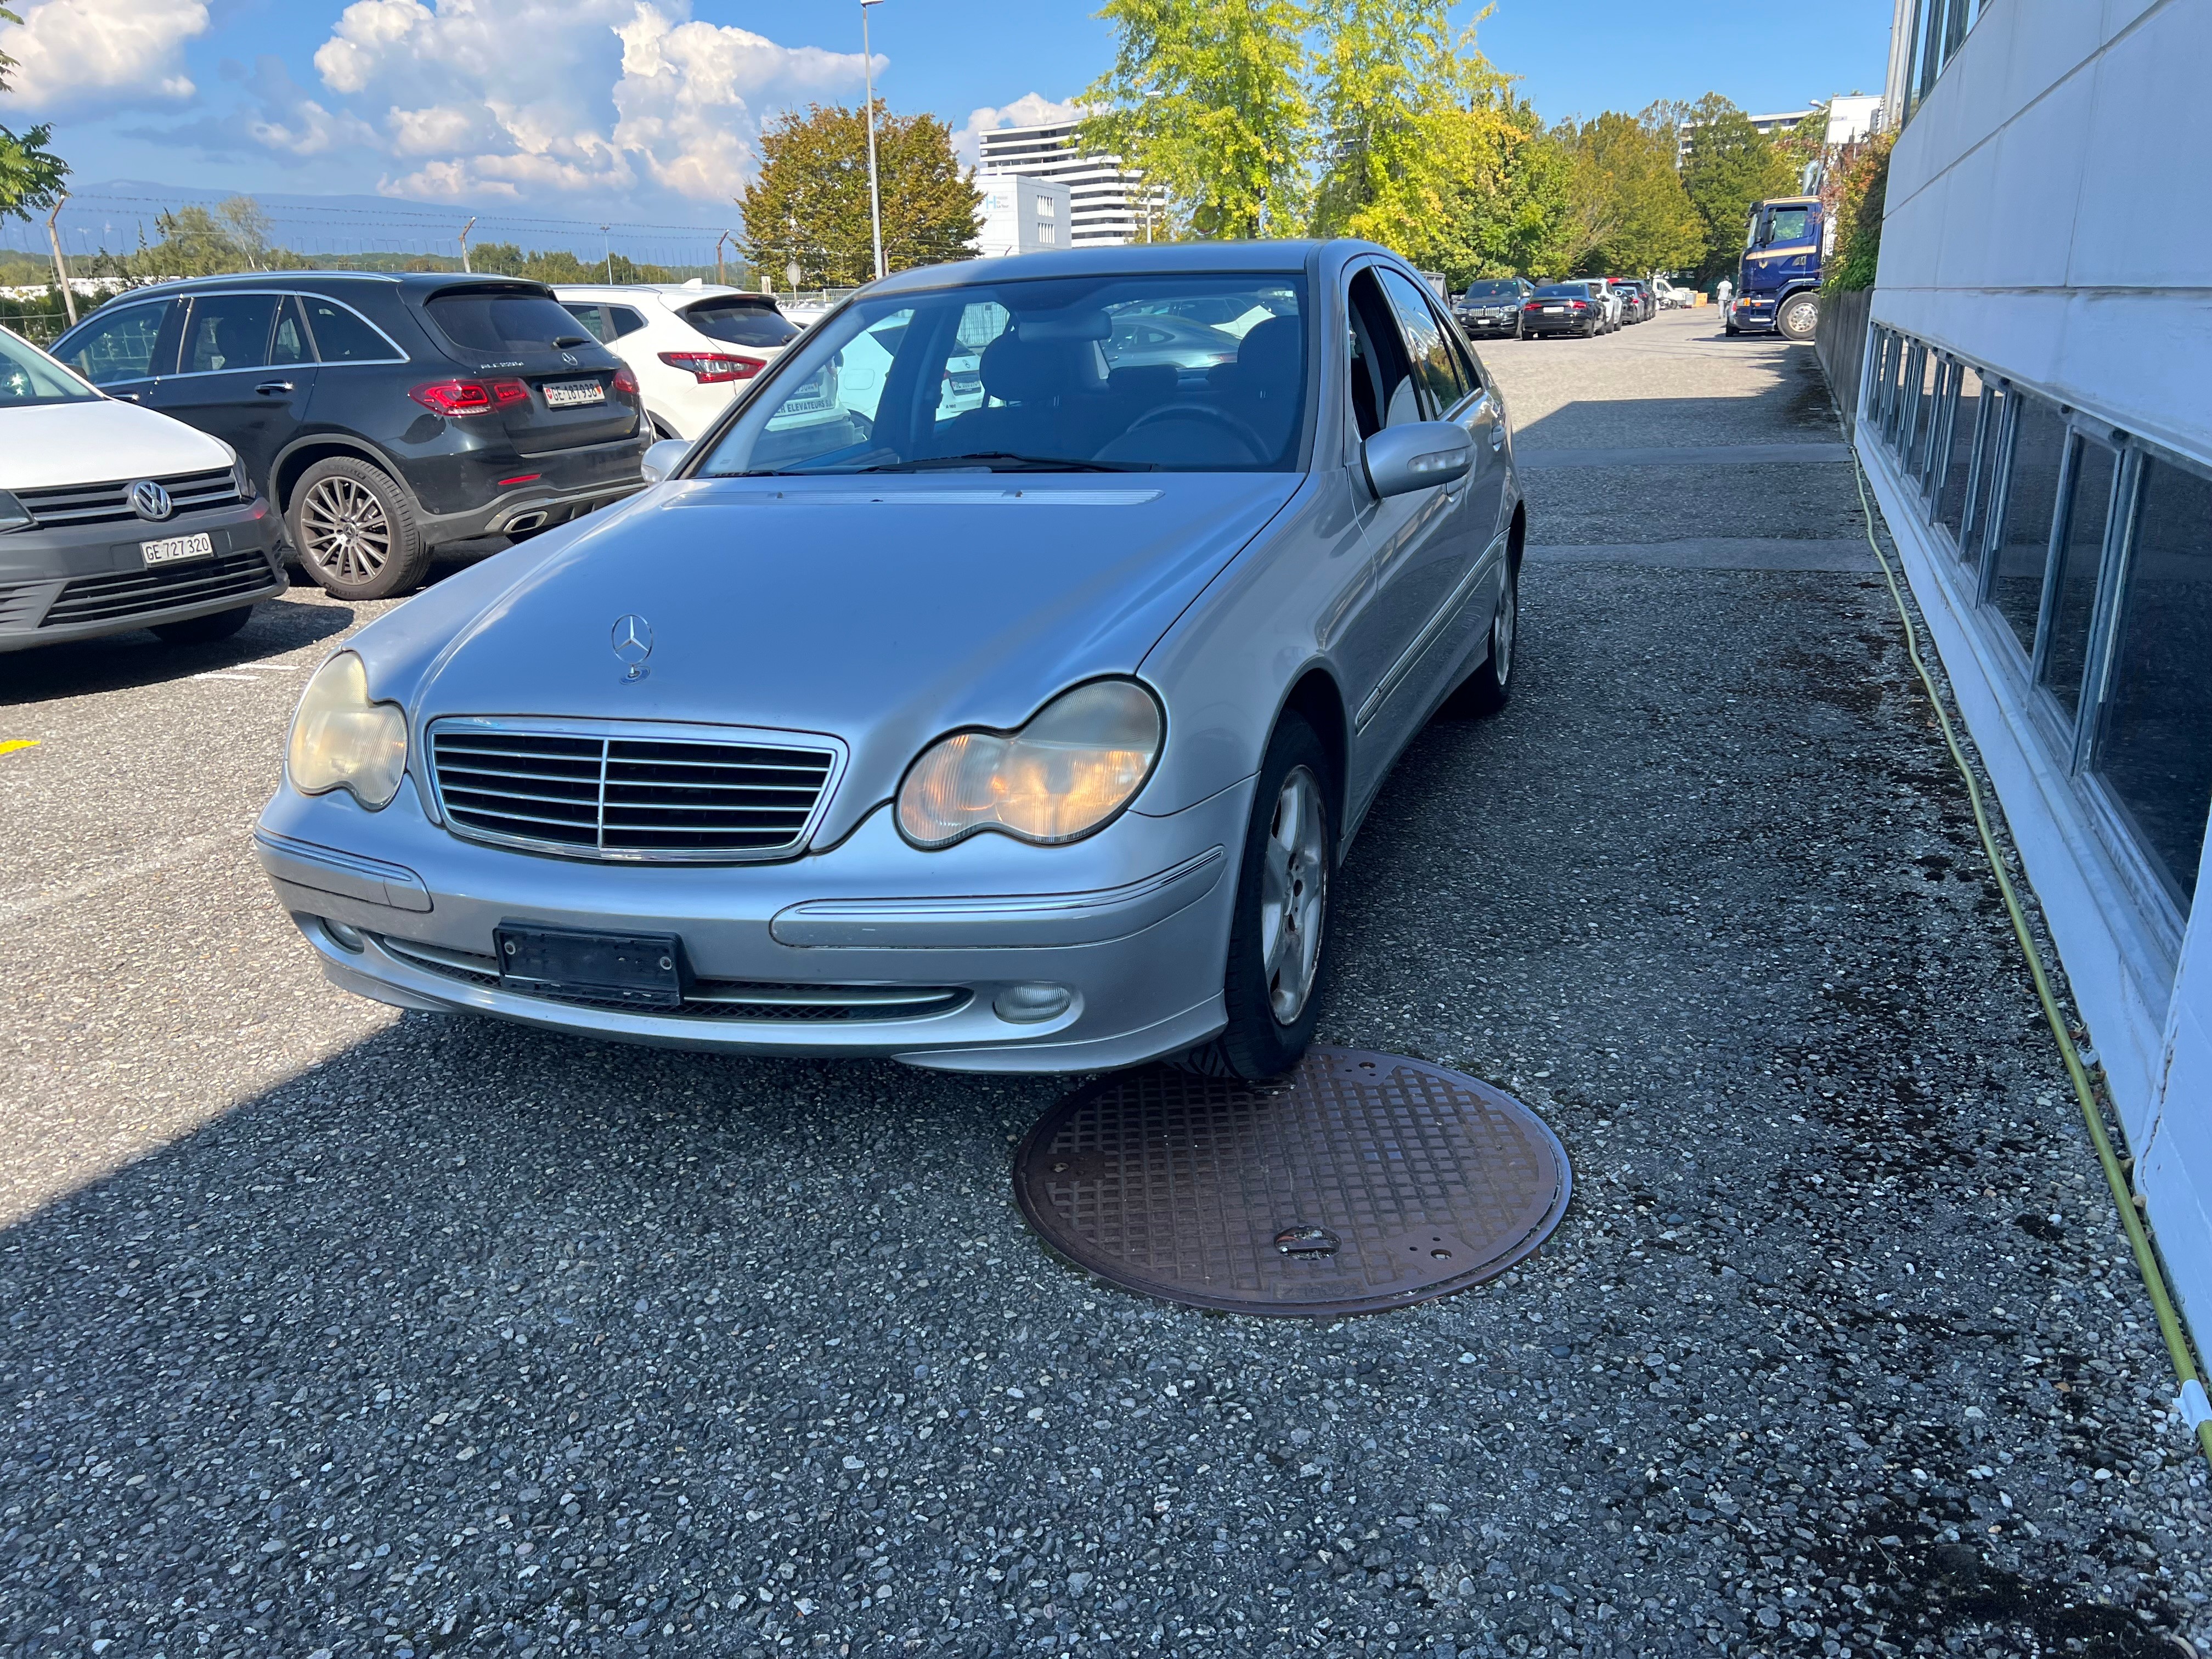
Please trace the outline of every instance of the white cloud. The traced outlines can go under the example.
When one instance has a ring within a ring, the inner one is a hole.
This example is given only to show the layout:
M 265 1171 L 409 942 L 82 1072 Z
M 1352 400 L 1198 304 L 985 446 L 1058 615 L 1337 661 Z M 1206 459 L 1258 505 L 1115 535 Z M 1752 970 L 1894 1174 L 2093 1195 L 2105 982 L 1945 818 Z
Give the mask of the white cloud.
M 975 108 L 964 125 L 953 137 L 955 153 L 971 166 L 979 161 L 981 134 L 1005 127 L 1041 125 L 1078 118 L 1084 112 L 1079 102 L 1054 102 L 1033 91 L 1003 106 Z
M 862 68 L 859 55 L 782 46 L 757 33 L 690 20 L 688 0 L 353 0 L 313 58 L 325 88 L 340 96 L 383 103 L 384 152 L 397 166 L 380 187 L 392 193 L 455 198 L 475 193 L 524 197 L 564 193 L 618 197 L 650 186 L 701 200 L 726 201 L 740 191 L 753 164 L 760 110 L 812 99 L 833 100 L 858 90 Z
M 20 64 L 12 74 L 14 93 L 24 107 L 42 112 L 96 98 L 108 101 L 131 95 L 185 100 L 197 90 L 182 62 L 184 44 L 210 28 L 209 8 L 204 0 L 36 0 L 21 9 L 22 27 L 10 32 L 4 44 Z

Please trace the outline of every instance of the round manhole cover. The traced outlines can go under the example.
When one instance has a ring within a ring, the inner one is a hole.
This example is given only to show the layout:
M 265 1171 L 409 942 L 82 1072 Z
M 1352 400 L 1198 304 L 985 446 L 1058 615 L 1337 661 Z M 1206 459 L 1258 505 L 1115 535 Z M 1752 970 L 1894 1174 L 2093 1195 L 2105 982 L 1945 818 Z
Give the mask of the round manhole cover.
M 1555 1135 L 1521 1103 L 1476 1079 L 1407 1057 L 1316 1046 L 1289 1076 L 1260 1085 L 1201 1077 L 1162 1066 L 1108 1076 L 1060 1102 L 1035 1125 L 1017 1153 L 1014 1188 L 1024 1214 L 1054 1250 L 1109 1281 L 1176 1302 L 1240 1313 L 1322 1317 L 1399 1306 L 1448 1294 L 1495 1276 L 1535 1249 L 1563 1216 L 1571 1187 L 1567 1159 Z

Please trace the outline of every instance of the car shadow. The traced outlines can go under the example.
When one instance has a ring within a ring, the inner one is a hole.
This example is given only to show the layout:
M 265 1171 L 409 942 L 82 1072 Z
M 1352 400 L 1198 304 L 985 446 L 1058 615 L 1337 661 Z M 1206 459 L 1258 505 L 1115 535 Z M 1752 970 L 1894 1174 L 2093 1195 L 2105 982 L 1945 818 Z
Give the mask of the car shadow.
M 353 607 L 318 595 L 312 598 L 278 597 L 258 603 L 246 627 L 228 639 L 204 645 L 172 645 L 147 630 L 0 653 L 0 705 L 133 689 L 172 681 L 191 674 L 220 670 L 309 646 L 342 633 L 356 619 Z

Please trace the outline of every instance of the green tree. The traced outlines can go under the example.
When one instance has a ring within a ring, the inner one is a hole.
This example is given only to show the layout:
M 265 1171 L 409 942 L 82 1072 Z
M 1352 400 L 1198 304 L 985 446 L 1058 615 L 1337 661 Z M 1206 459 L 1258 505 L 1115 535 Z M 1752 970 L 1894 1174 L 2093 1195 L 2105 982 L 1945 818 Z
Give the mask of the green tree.
M 1823 159 L 1826 150 L 1826 133 L 1831 100 L 1820 100 L 1805 118 L 1769 140 L 1793 179 L 1792 189 L 1801 186 L 1807 167 Z
M 94 274 L 121 276 L 137 282 L 297 266 L 299 257 L 272 244 L 272 222 L 252 197 L 236 196 L 210 208 L 194 204 L 157 215 L 155 223 L 159 240 L 121 257 L 101 252 L 90 262 Z
M 1587 123 L 1561 122 L 1555 135 L 1572 158 L 1566 256 L 1563 268 L 1583 275 L 1627 274 L 1682 269 L 1699 263 L 1705 245 L 1704 226 L 1675 168 L 1676 131 L 1668 106 L 1655 106 L 1638 118 L 1609 111 Z
M 0 222 L 11 218 L 29 221 L 33 212 L 51 210 L 61 196 L 70 167 L 46 148 L 52 137 L 50 125 L 40 124 L 19 133 L 0 125 Z M 0 94 L 9 90 L 7 74 L 17 60 L 0 51 Z M 0 6 L 0 22 L 21 25 L 21 19 L 11 10 Z
M 663 267 L 636 263 L 617 252 L 607 258 L 587 262 L 568 249 L 525 251 L 514 242 L 483 242 L 471 248 L 471 268 L 475 273 L 520 276 L 550 284 L 623 283 L 661 283 L 672 280 L 672 273 Z M 442 261 L 435 264 L 422 263 L 420 269 L 457 270 L 457 262 Z
M 1306 32 L 1313 15 L 1303 0 L 1108 0 L 1098 15 L 1113 24 L 1118 35 L 1116 62 L 1083 95 L 1096 113 L 1080 129 L 1086 149 L 1118 155 L 1166 195 L 1176 231 L 1203 239 L 1236 239 L 1288 233 L 1304 223 L 1311 104 L 1304 81 Z
M 787 264 L 798 263 L 801 285 L 854 285 L 873 277 L 866 121 L 860 108 L 814 106 L 772 124 L 763 134 L 760 175 L 738 200 L 746 225 L 739 249 L 754 267 L 781 281 Z M 950 127 L 930 114 L 899 118 L 884 112 L 878 104 L 878 168 L 885 264 L 892 271 L 973 256 L 976 249 L 980 195 L 953 155 Z
M 1893 131 L 1884 131 L 1864 142 L 1844 173 L 1835 212 L 1836 241 L 1832 259 L 1826 264 L 1826 288 L 1838 293 L 1873 288 L 1876 279 Z
M 1538 277 L 1565 270 L 1572 161 L 1570 154 L 1545 131 L 1532 106 L 1502 94 L 1490 101 L 1492 116 L 1478 139 L 1480 167 L 1458 200 L 1457 246 L 1437 262 L 1457 286 L 1475 278 L 1522 275 Z
M 1796 185 L 1787 162 L 1736 106 L 1717 93 L 1709 93 L 1686 112 L 1692 126 L 1687 155 L 1681 165 L 1681 182 L 1704 227 L 1704 253 L 1698 273 L 1708 281 L 1732 271 L 1743 248 L 1750 207 L 1762 199 L 1790 193 Z

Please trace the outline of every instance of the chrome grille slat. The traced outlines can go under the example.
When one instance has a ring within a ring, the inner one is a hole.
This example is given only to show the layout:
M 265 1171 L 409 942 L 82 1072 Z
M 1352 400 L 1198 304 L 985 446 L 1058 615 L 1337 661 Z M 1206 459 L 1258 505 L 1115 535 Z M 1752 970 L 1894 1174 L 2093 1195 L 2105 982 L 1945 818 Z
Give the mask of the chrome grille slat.
M 154 477 L 171 496 L 173 508 L 170 520 L 141 520 L 130 506 L 129 493 L 137 479 L 127 479 L 88 485 L 78 484 L 19 489 L 13 492 L 34 519 L 42 524 L 58 526 L 101 523 L 167 523 L 181 514 L 234 504 L 240 500 L 228 468 Z
M 835 781 L 842 753 L 829 743 L 763 741 L 760 734 L 695 738 L 666 727 L 611 729 L 605 734 L 551 729 L 554 723 L 483 718 L 441 720 L 432 725 L 429 748 L 433 787 L 453 833 L 557 854 L 639 861 L 735 861 L 788 855 L 801 850 Z

